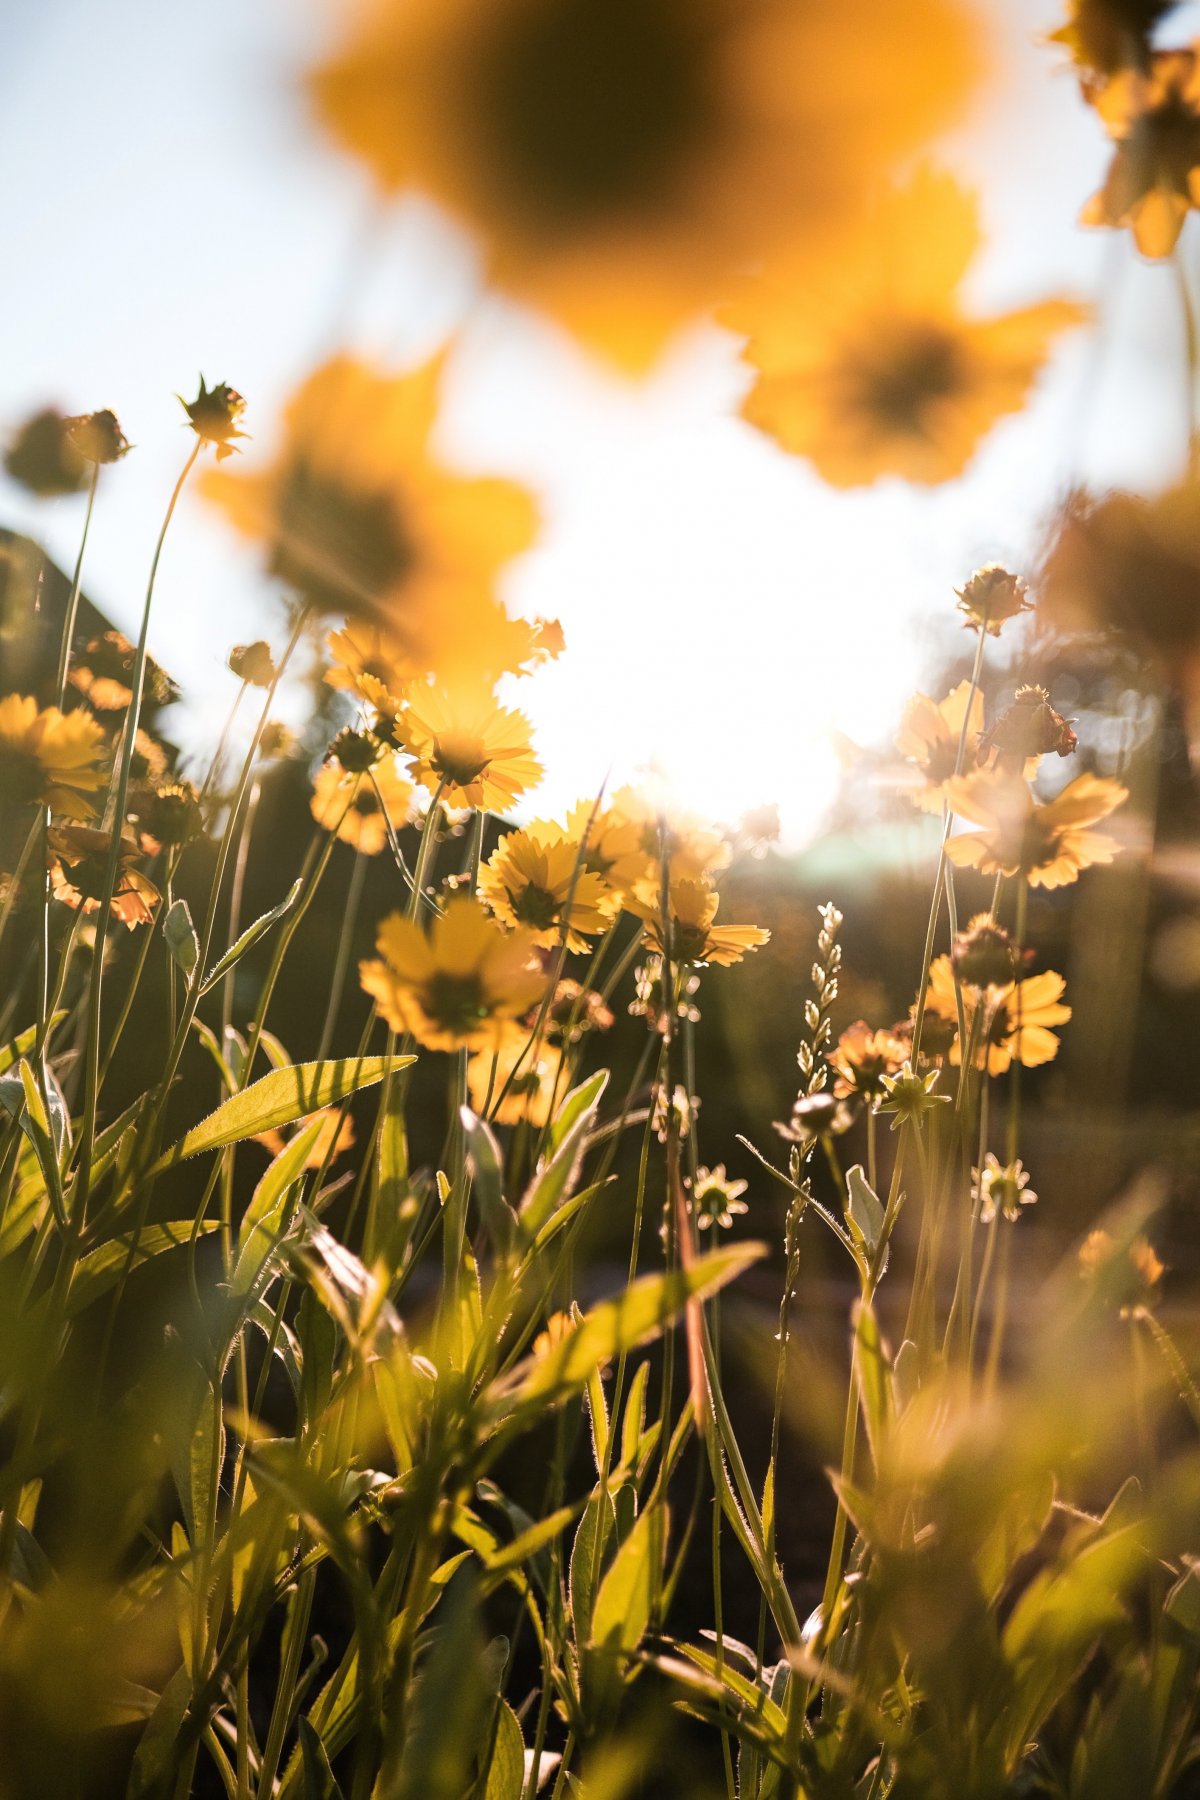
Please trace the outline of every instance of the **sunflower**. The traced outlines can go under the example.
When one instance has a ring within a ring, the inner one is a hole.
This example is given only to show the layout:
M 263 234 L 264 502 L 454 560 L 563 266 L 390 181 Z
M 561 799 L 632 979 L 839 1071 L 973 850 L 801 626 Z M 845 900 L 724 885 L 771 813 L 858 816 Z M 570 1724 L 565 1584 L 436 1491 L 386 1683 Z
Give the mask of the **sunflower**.
M 962 991 L 969 1040 L 973 1037 L 977 1009 L 982 1005 L 979 1043 L 975 1053 L 975 1067 L 986 1067 L 988 1075 L 1002 1075 L 1016 1058 L 1025 1067 L 1037 1067 L 1056 1057 L 1060 1041 L 1050 1027 L 1069 1021 L 1072 1009 L 1061 1002 L 1066 980 L 1051 970 L 1001 988 L 987 990 L 986 996 L 964 984 Z M 958 1021 L 954 976 L 950 958 L 942 955 L 930 965 L 926 1009 L 950 1024 Z M 963 1058 L 957 1031 L 948 1054 L 951 1063 L 958 1066 Z
M 108 832 L 85 826 L 52 827 L 48 834 L 48 868 L 53 896 L 68 906 L 89 916 L 100 911 L 112 839 Z M 134 865 L 140 849 L 133 837 L 123 832 L 118 849 L 117 876 L 110 907 L 111 915 L 131 929 L 152 923 L 154 909 L 161 897 L 157 886 Z
M 41 804 L 68 818 L 94 819 L 98 809 L 90 796 L 107 787 L 108 776 L 103 764 L 106 746 L 104 734 L 98 722 L 82 709 L 65 715 L 55 706 L 39 710 L 36 698 L 11 694 L 0 700 L 0 803 L 21 806 Z
M 508 932 L 470 896 L 452 896 L 427 936 L 416 923 L 393 913 L 380 926 L 377 943 L 380 959 L 360 964 L 361 984 L 393 1031 L 410 1033 L 429 1049 L 493 1049 L 502 1041 L 505 1025 L 525 1013 L 539 1000 L 548 979 L 536 961 L 534 935 L 524 927 Z
M 678 324 L 719 298 L 731 274 L 785 239 L 806 244 L 816 256 L 840 246 L 871 182 L 949 118 L 964 96 L 977 58 L 968 19 L 953 0 L 858 0 L 852 27 L 839 10 L 808 0 L 603 0 L 367 0 L 339 49 L 310 78 L 318 115 L 343 145 L 366 161 L 385 190 L 423 189 L 481 236 L 488 275 L 495 285 L 550 312 L 587 343 L 629 368 L 646 367 Z
M 326 763 L 314 779 L 311 812 L 318 825 L 335 833 L 336 837 L 364 855 L 378 855 L 388 843 L 388 824 L 397 833 L 410 819 L 415 786 L 399 772 L 394 755 L 387 754 L 367 772 L 347 769 L 337 760 Z
M 283 443 L 274 464 L 257 471 L 213 471 L 205 487 L 243 533 L 266 541 L 269 571 L 320 611 L 365 619 L 389 632 L 414 671 L 436 671 L 446 679 L 496 675 L 529 659 L 533 626 L 510 618 L 490 591 L 501 566 L 532 543 L 536 516 L 529 492 L 508 480 L 465 478 L 446 470 L 430 451 L 430 439 L 436 422 L 444 359 L 440 354 L 407 375 L 393 378 L 344 355 L 324 364 L 302 386 L 285 414 Z
M 872 225 L 846 253 L 809 272 L 789 263 L 769 264 L 722 317 L 749 340 L 743 353 L 757 376 L 742 406 L 743 415 L 789 451 L 807 458 L 827 483 L 848 489 L 891 475 L 931 486 L 961 475 L 985 435 L 1001 417 L 1021 410 L 1057 333 L 1086 319 L 1084 307 L 1056 299 L 990 318 L 974 319 L 963 313 L 958 292 L 981 242 L 977 200 L 951 177 L 926 169 L 879 200 Z
M 982 770 L 970 776 L 953 779 L 946 788 L 951 811 L 985 828 L 981 831 L 954 835 L 946 843 L 947 854 L 958 867 L 972 867 L 985 874 L 1019 875 L 1033 887 L 1055 888 L 1073 883 L 1083 869 L 1098 863 L 1110 863 L 1120 847 L 1113 838 L 1089 829 L 1126 800 L 1129 791 L 1116 781 L 1087 772 L 1075 778 L 1049 803 L 1037 803 L 1025 782 Z
M 526 1122 L 538 1129 L 546 1124 L 552 1111 L 562 1059 L 562 1049 L 543 1042 L 535 1054 L 527 1052 L 531 1033 L 521 1025 L 505 1027 L 495 1048 L 476 1052 L 468 1059 L 467 1076 L 469 1103 L 477 1113 L 503 1125 Z
M 890 1030 L 874 1030 L 860 1018 L 840 1034 L 836 1047 L 828 1059 L 836 1075 L 833 1092 L 837 1098 L 861 1097 L 870 1101 L 883 1093 L 882 1077 L 900 1072 L 911 1053 L 911 1046 Z
M 714 887 L 700 879 L 680 876 L 669 883 L 668 918 L 664 926 L 661 887 L 653 881 L 641 882 L 625 903 L 629 911 L 645 922 L 647 947 L 653 952 L 669 956 L 674 963 L 730 965 L 740 962 L 746 953 L 769 942 L 770 932 L 763 928 L 714 924 L 720 900 Z
M 1189 209 L 1200 202 L 1200 66 L 1195 48 L 1153 52 L 1147 69 L 1123 69 L 1088 94 L 1116 148 L 1102 187 L 1080 214 L 1083 224 L 1116 228 L 1128 226 L 1143 257 L 1161 259 L 1172 253 Z
M 948 780 L 954 775 L 959 761 L 960 742 L 969 750 L 977 740 L 984 724 L 984 705 L 981 693 L 964 679 L 939 702 L 918 691 L 905 708 L 895 740 L 898 751 L 912 763 L 921 778 L 921 785 L 907 788 L 908 798 L 922 810 L 935 813 L 942 810 Z
M 547 821 L 535 821 L 526 829 L 505 834 L 479 876 L 479 892 L 490 909 L 504 924 L 529 926 L 540 946 L 550 949 L 564 938 L 569 951 L 588 952 L 587 936 L 602 933 L 612 921 L 616 910 L 615 897 L 600 876 L 583 867 L 581 844 Z
M 412 756 L 414 778 L 433 793 L 441 789 L 444 804 L 505 813 L 517 797 L 541 780 L 542 768 L 531 749 L 529 721 L 521 713 L 501 707 L 488 691 L 444 688 L 424 689 L 414 695 L 396 726 L 405 750 Z

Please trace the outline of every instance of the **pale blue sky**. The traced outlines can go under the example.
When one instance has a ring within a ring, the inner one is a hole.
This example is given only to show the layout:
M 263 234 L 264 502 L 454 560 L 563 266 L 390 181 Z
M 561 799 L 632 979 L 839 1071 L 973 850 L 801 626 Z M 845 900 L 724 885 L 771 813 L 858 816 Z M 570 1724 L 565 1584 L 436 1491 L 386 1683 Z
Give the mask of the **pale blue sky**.
M 197 372 L 234 383 L 249 399 L 250 454 L 269 451 L 277 408 L 318 357 L 345 341 L 400 368 L 470 315 L 450 389 L 442 443 L 463 468 L 518 475 L 541 495 L 547 525 L 539 548 L 511 570 L 506 592 L 518 609 L 559 614 L 568 630 L 568 656 L 520 690 L 551 772 L 538 811 L 658 760 L 688 800 L 722 816 L 777 799 L 795 839 L 811 830 L 832 788 L 831 726 L 871 739 L 890 729 L 919 670 L 929 619 L 952 606 L 951 587 L 982 560 L 1024 561 L 1054 497 L 1073 479 L 1155 486 L 1177 468 L 1184 440 L 1180 328 L 1171 272 L 1140 264 L 1123 238 L 1079 230 L 1074 217 L 1104 171 L 1106 148 L 1059 57 L 1037 41 L 1059 18 L 1053 0 L 992 5 L 997 71 L 971 122 L 953 141 L 953 165 L 979 177 L 991 242 L 972 285 L 980 305 L 1008 306 L 1062 290 L 1100 302 L 1099 330 L 1067 341 L 1025 416 L 999 426 L 964 479 L 928 494 L 894 483 L 838 496 L 732 416 L 743 380 L 732 343 L 710 328 L 686 334 L 648 382 L 626 385 L 589 362 L 545 322 L 475 296 L 471 248 L 419 202 L 377 215 L 365 178 L 311 130 L 294 80 L 329 26 L 316 0 L 211 0 L 206 6 L 137 0 L 7 0 L 0 86 L 0 160 L 5 182 L 0 432 L 46 401 L 78 411 L 111 404 L 138 448 L 105 482 L 88 557 L 87 587 L 121 625 L 134 626 L 158 520 L 187 444 L 174 394 L 194 389 Z M 177 733 L 191 746 L 211 735 L 233 692 L 225 652 L 259 630 L 278 638 L 281 616 L 246 549 L 199 500 L 184 501 L 163 564 L 151 643 L 190 695 Z M 0 479 L 0 519 L 38 535 L 69 565 L 83 514 L 80 500 L 33 503 Z M 1171 27 L 1178 39 L 1200 9 L 1187 7 Z M 668 661 L 676 701 L 660 705 Z

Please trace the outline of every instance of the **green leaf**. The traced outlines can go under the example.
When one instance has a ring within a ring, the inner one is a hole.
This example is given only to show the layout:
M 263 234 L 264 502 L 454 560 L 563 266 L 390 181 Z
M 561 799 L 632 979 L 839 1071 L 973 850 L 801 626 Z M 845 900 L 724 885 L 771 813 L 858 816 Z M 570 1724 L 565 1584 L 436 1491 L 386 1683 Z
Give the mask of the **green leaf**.
M 622 1425 L 621 1450 L 621 1463 L 632 1469 L 636 1463 L 645 1426 L 646 1408 L 646 1398 L 650 1369 L 648 1361 L 642 1361 L 635 1371 L 625 1403 Z
M 302 1760 L 303 1790 L 304 1800 L 343 1800 L 342 1791 L 334 1777 L 328 1756 L 320 1738 L 307 1718 L 301 1716 L 298 1722 L 298 1742 Z
M 188 905 L 185 899 L 179 898 L 174 901 L 164 917 L 162 931 L 170 954 L 187 979 L 191 979 L 199 960 L 199 944 Z
M 521 1726 L 511 1706 L 501 1698 L 499 1702 L 492 1749 L 484 1792 L 484 1800 L 522 1800 L 525 1772 L 525 1749 Z
M 868 1261 L 873 1261 L 881 1243 L 885 1219 L 884 1207 L 867 1181 L 862 1165 L 854 1165 L 846 1174 L 847 1189 L 846 1218 L 852 1237 L 864 1248 Z
M 52 1076 L 46 1071 L 46 1090 L 44 1094 L 28 1061 L 22 1058 L 15 1074 L 0 1076 L 0 1104 L 19 1124 L 31 1144 L 45 1183 L 60 1219 L 63 1215 L 61 1161 L 63 1145 L 69 1141 L 69 1120 L 61 1092 Z
M 765 1244 L 743 1241 L 699 1257 L 691 1267 L 639 1278 L 615 1298 L 593 1308 L 546 1354 L 529 1366 L 514 1396 L 518 1404 L 527 1404 L 582 1387 L 600 1365 L 658 1335 L 683 1309 L 689 1299 L 702 1299 L 728 1284 L 767 1252 Z
M 416 1058 L 375 1056 L 301 1064 L 273 1071 L 239 1093 L 232 1096 L 182 1138 L 156 1162 L 150 1172 L 155 1175 L 189 1157 L 229 1145 L 308 1116 L 382 1080 L 386 1074 L 410 1066 Z
M 473 1182 L 473 1187 L 483 1221 L 496 1253 L 503 1258 L 511 1247 L 516 1228 L 516 1217 L 503 1196 L 503 1164 L 498 1144 L 487 1123 L 466 1106 L 459 1108 L 465 1139 L 467 1159 Z
M 490 1575 L 500 1574 L 522 1565 L 559 1536 L 578 1514 L 579 1505 L 565 1505 L 537 1520 L 518 1536 L 494 1550 L 480 1551 L 481 1557 Z
M 243 1296 L 251 1292 L 270 1256 L 282 1229 L 289 1194 L 296 1182 L 303 1179 L 308 1156 L 324 1126 L 324 1119 L 311 1119 L 273 1160 L 260 1181 L 242 1219 L 238 1235 L 238 1253 L 230 1284 L 234 1296 Z
M 434 1618 L 429 1651 L 423 1660 L 407 1711 L 407 1729 L 403 1744 L 390 1746 L 392 1767 L 382 1778 L 378 1788 L 393 1800 L 458 1800 L 469 1789 L 476 1757 L 483 1746 L 491 1713 L 486 1647 L 481 1633 L 475 1585 L 465 1570 L 452 1582 Z
M 661 1504 L 651 1504 L 639 1517 L 600 1584 L 592 1614 L 590 1638 L 591 1646 L 610 1655 L 629 1653 L 638 1646 L 651 1620 L 660 1588 L 666 1537 L 666 1510 Z
M 127 1800 L 162 1800 L 173 1793 L 180 1746 L 180 1734 L 192 1696 L 192 1680 L 186 1665 L 181 1665 L 167 1683 L 137 1745 L 127 1790 Z
M 597 1492 L 589 1499 L 574 1539 L 569 1566 L 569 1601 L 576 1643 L 581 1646 L 590 1640 L 594 1590 L 610 1559 L 608 1551 L 615 1539 L 616 1517 L 612 1499 L 605 1493 Z M 598 1551 L 596 1542 L 598 1532 L 602 1539 Z
M 184 1219 L 164 1224 L 147 1226 L 137 1233 L 127 1232 L 114 1237 L 82 1259 L 76 1268 L 66 1305 L 67 1316 L 75 1316 L 118 1282 L 127 1264 L 132 1270 L 166 1252 L 187 1245 L 192 1239 L 219 1229 L 219 1221 L 196 1221 Z
M 280 904 L 252 923 L 210 969 L 200 985 L 199 994 L 204 995 L 226 975 L 253 945 L 269 931 L 294 905 L 303 888 L 303 880 L 298 878 Z
M 865 1298 L 857 1303 L 854 1314 L 853 1355 L 864 1419 L 873 1460 L 878 1469 L 881 1451 L 894 1416 L 892 1372 L 882 1340 L 876 1314 Z
M 607 1077 L 606 1071 L 567 1095 L 551 1136 L 553 1153 L 538 1171 L 520 1203 L 519 1213 L 522 1226 L 529 1238 L 536 1238 L 561 1204 L 569 1199 L 577 1183 L 586 1143 Z M 558 1125 L 568 1113 L 569 1123 L 559 1133 Z
M 34 1025 L 0 1047 L 0 1074 L 6 1072 L 18 1058 L 27 1054 L 36 1045 L 38 1034 L 38 1027 Z M 50 1021 L 48 1037 L 67 1015 L 66 1009 L 60 1009 L 54 1013 Z

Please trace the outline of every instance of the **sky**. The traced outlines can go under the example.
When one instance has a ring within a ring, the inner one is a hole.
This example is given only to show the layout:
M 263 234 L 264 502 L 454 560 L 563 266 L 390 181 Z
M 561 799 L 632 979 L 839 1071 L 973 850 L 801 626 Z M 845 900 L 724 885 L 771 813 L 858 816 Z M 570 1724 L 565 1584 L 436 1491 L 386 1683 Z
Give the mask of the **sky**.
M 535 490 L 545 520 L 538 547 L 508 570 L 503 593 L 515 610 L 561 617 L 568 654 L 519 688 L 549 774 L 533 810 L 554 813 L 601 784 L 660 770 L 682 802 L 724 821 L 773 800 L 793 845 L 813 836 L 837 786 L 834 731 L 868 743 L 887 739 L 953 613 L 953 588 L 985 560 L 1027 567 L 1043 522 L 1068 484 L 1160 486 L 1179 469 L 1186 439 L 1182 328 L 1172 270 L 1141 264 L 1123 235 L 1081 230 L 1076 215 L 1103 175 L 1108 150 L 1059 53 L 1041 41 L 1061 17 L 1054 0 L 989 5 L 993 72 L 970 117 L 943 147 L 950 166 L 980 183 L 988 243 L 967 291 L 983 311 L 1066 292 L 1096 306 L 1095 327 L 1064 339 L 1025 414 L 996 427 L 964 478 L 929 492 L 892 481 L 838 494 L 735 416 L 746 381 L 733 340 L 710 325 L 684 331 L 649 378 L 631 383 L 598 366 L 545 320 L 479 293 L 473 246 L 419 198 L 380 211 L 364 174 L 313 129 L 298 78 L 329 36 L 333 13 L 315 0 L 222 0 L 165 6 L 155 0 L 4 0 L 7 54 L 0 69 L 0 166 L 7 171 L 1 265 L 0 436 L 47 402 L 73 412 L 112 405 L 137 451 L 105 478 L 88 548 L 85 588 L 117 624 L 135 631 L 158 522 L 189 443 L 175 394 L 193 394 L 199 371 L 246 394 L 252 455 L 269 455 L 280 406 L 318 360 L 347 345 L 400 371 L 460 330 L 439 437 L 446 461 L 469 472 L 513 475 Z M 155 601 L 150 647 L 186 690 L 171 733 L 196 756 L 215 736 L 236 687 L 224 664 L 230 646 L 261 634 L 281 643 L 284 614 L 247 548 L 197 496 L 186 494 L 169 537 Z M 0 522 L 35 535 L 70 568 L 82 521 L 82 500 L 33 501 L 0 476 Z M 1173 42 L 1200 28 L 1200 5 L 1172 20 Z

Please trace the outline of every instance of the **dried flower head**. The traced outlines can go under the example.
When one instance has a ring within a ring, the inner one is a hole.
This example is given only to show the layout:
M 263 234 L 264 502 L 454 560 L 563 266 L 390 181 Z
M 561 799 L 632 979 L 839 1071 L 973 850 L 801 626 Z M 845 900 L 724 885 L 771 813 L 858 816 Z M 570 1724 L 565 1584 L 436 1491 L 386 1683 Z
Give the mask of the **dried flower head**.
M 238 429 L 247 406 L 243 396 L 223 381 L 209 390 L 202 374 L 197 398 L 189 403 L 178 396 L 192 428 L 201 442 L 215 447 L 217 460 L 222 461 L 234 454 L 237 446 L 235 440 L 246 438 L 247 434 Z
M 179 847 L 199 837 L 203 830 L 203 815 L 197 791 L 191 782 L 179 781 L 166 784 L 140 798 L 138 805 L 139 838 L 143 849 L 154 854 L 166 847 Z
M 98 711 L 118 711 L 128 706 L 132 698 L 132 680 L 137 658 L 136 646 L 120 631 L 110 629 L 88 640 L 71 668 L 69 678 L 72 686 L 85 695 L 90 705 Z M 153 657 L 146 656 L 143 669 L 143 702 L 151 707 L 162 707 L 178 699 L 178 688 Z
M 987 1152 L 982 1170 L 973 1169 L 973 1194 L 981 1223 L 988 1224 L 999 1215 L 1009 1221 L 1016 1221 L 1022 1208 L 1036 1203 L 1038 1195 L 1030 1186 L 1030 1176 L 1019 1159 L 1003 1166 L 993 1152 Z
M 247 645 L 237 645 L 231 650 L 227 661 L 230 671 L 239 679 L 253 687 L 268 688 L 275 679 L 277 672 L 269 645 L 263 640 L 257 640 Z
M 910 1047 L 887 1030 L 875 1030 L 860 1018 L 840 1034 L 835 1050 L 827 1058 L 836 1075 L 833 1093 L 842 1098 L 854 1096 L 871 1102 L 884 1093 L 883 1077 L 897 1073 L 908 1059 Z
M 993 636 L 999 636 L 1002 625 L 1008 620 L 1034 609 L 1026 583 L 999 564 L 989 564 L 977 570 L 957 593 L 959 610 L 964 614 L 966 627 L 977 631 L 983 629 Z
M 965 930 L 959 933 L 953 941 L 950 959 L 952 970 L 962 985 L 979 990 L 1007 988 L 1014 980 L 1017 969 L 1017 950 L 1010 935 L 989 912 L 972 917 Z
M 1012 704 L 998 715 L 989 728 L 979 738 L 976 762 L 1015 774 L 1028 773 L 1027 763 L 1044 755 L 1055 754 L 1064 758 L 1074 753 L 1079 742 L 1071 724 L 1051 705 L 1048 690 L 1039 685 L 1023 685 L 1017 689 Z
M 1200 65 L 1195 48 L 1153 51 L 1147 69 L 1121 69 L 1104 82 L 1085 89 L 1116 148 L 1103 185 L 1082 210 L 1081 223 L 1112 228 L 1129 227 L 1140 254 L 1155 260 L 1172 253 L 1189 210 L 1200 201 Z
M 68 439 L 73 447 L 86 462 L 95 465 L 111 464 L 123 458 L 132 447 L 126 439 L 115 414 L 109 408 L 68 418 L 65 422 Z

